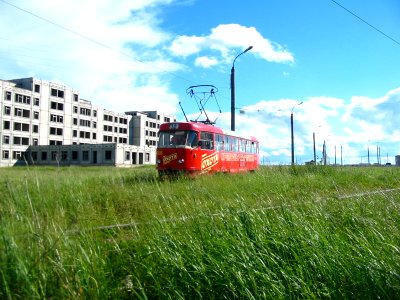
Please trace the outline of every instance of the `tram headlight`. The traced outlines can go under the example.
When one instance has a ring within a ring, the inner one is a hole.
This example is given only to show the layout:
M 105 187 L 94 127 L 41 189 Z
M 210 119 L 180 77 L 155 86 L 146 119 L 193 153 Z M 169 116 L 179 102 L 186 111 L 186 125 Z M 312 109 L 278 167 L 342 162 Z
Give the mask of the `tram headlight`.
M 179 159 L 178 162 L 180 164 L 184 163 L 184 159 Z
M 159 159 L 157 159 L 156 163 L 159 164 L 161 164 L 161 160 Z

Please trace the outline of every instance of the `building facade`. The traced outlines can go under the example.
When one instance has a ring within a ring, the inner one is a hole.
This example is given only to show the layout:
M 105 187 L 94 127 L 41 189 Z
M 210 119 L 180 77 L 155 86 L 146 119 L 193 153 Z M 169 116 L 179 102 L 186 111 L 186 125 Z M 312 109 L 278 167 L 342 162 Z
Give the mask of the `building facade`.
M 155 164 L 155 150 L 157 143 L 158 127 L 166 120 L 175 122 L 175 117 L 158 113 L 154 111 L 119 113 L 104 109 L 85 99 L 81 99 L 78 91 L 60 84 L 48 82 L 33 78 L 24 78 L 11 80 L 0 80 L 0 166 L 11 166 L 28 162 L 38 164 L 57 164 L 108 165 L 125 166 L 137 164 Z

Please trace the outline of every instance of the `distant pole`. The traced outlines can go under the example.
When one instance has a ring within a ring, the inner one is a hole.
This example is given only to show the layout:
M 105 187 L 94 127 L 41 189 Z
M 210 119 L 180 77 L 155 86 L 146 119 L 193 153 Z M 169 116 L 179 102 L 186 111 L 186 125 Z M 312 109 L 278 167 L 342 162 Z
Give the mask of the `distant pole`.
M 290 120 L 291 126 L 291 165 L 294 165 L 294 128 L 293 115 L 293 111 L 295 107 L 300 105 L 304 103 L 303 102 L 299 102 L 297 105 L 292 107 L 291 110 L 291 116 Z
M 343 161 L 342 152 L 342 144 L 341 146 L 341 165 L 343 165 Z
M 316 153 L 315 138 L 315 132 L 313 132 L 313 145 L 314 159 L 314 164 L 316 164 Z
M 236 56 L 232 64 L 230 80 L 231 88 L 231 130 L 234 131 L 235 131 L 235 69 L 234 65 L 237 58 L 241 55 L 245 53 L 253 48 L 254 47 L 250 46 L 248 48 Z
M 323 162 L 325 166 L 326 164 L 326 143 L 324 139 L 323 148 Z
M 291 165 L 294 165 L 294 136 L 293 119 L 293 111 L 291 114 Z
M 370 163 L 370 158 L 369 145 L 368 146 L 367 152 L 368 158 L 368 166 Z

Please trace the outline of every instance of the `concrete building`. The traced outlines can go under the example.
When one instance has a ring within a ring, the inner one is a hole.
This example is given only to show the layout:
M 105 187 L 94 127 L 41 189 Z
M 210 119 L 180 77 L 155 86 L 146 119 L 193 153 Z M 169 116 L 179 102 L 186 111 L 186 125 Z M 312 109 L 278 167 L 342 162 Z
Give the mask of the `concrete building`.
M 81 99 L 78 91 L 60 84 L 48 82 L 33 78 L 23 78 L 11 80 L 0 80 L 0 166 L 10 166 L 27 162 L 39 164 L 59 164 L 106 165 L 126 166 L 132 164 L 154 164 L 158 130 L 160 124 L 166 121 L 175 121 L 175 117 L 162 114 L 156 111 L 131 111 L 127 113 L 119 113 L 110 111 L 95 105 L 90 101 Z

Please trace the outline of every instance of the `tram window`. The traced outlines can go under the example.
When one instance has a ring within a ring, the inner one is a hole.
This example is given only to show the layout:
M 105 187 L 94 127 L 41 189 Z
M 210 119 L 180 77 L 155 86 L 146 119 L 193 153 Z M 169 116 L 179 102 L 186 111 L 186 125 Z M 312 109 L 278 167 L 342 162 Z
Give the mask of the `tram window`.
M 230 140 L 229 136 L 224 136 L 224 150 L 226 151 L 230 151 Z
M 190 147 L 197 147 L 198 145 L 198 141 L 197 132 L 193 131 L 188 131 L 187 140 L 186 145 Z
M 197 147 L 198 145 L 198 133 L 194 131 L 167 131 L 163 132 L 159 132 L 159 138 L 158 147 L 164 148 L 187 147 Z
M 204 149 L 214 149 L 213 140 L 213 134 L 208 132 L 201 132 L 200 139 L 202 146 L 200 146 Z
M 176 131 L 172 136 L 171 134 L 170 144 L 176 146 L 184 146 L 186 143 L 186 133 L 183 131 Z
M 239 151 L 241 152 L 245 152 L 246 140 L 242 139 L 239 140 L 240 146 Z
M 232 146 L 232 150 L 233 152 L 237 152 L 238 150 L 238 138 L 232 138 L 233 140 Z
M 219 151 L 224 150 L 224 136 L 219 134 L 217 134 L 216 137 L 216 150 Z

